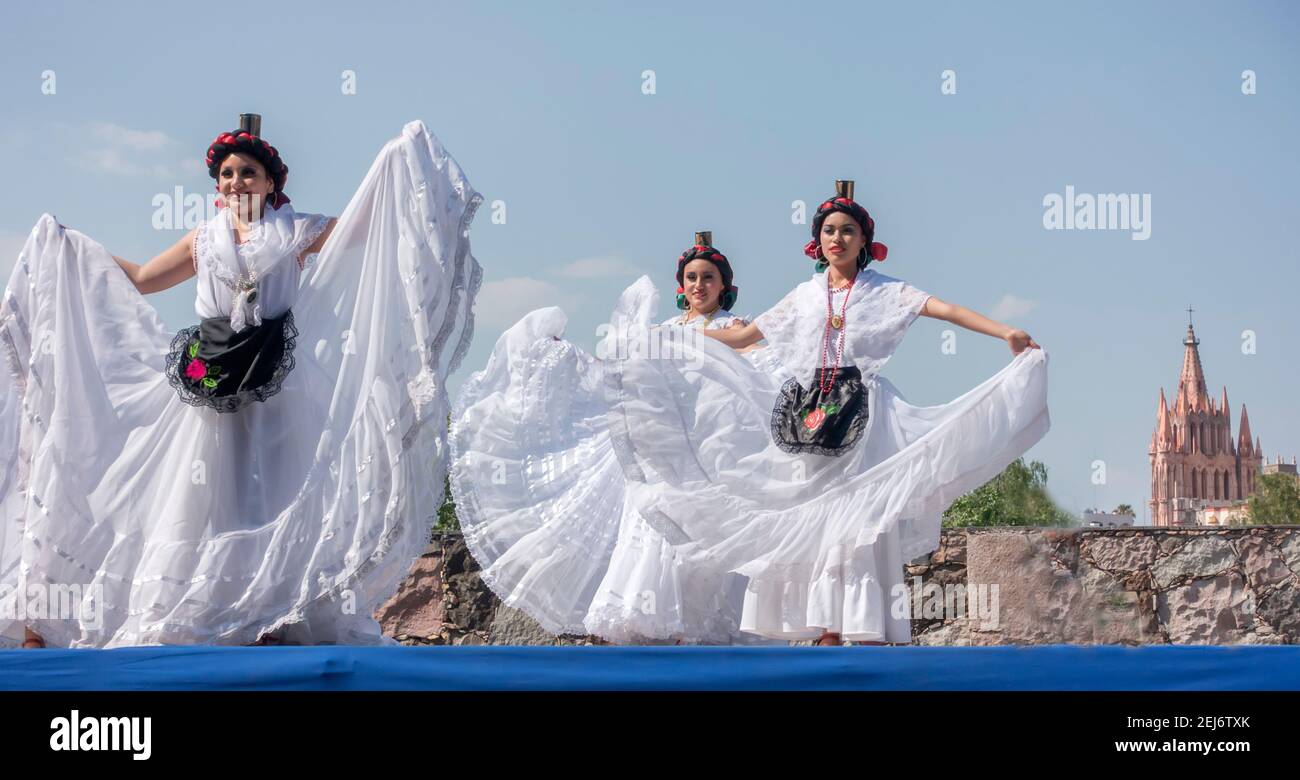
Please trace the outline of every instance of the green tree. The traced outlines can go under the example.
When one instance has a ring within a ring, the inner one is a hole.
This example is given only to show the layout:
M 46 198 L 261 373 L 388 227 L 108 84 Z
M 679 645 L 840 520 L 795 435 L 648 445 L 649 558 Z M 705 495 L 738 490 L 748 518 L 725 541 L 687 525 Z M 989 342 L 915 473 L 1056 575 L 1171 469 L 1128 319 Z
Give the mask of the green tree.
M 1118 505 L 1114 511 L 1115 514 L 1129 514 L 1136 515 L 1133 509 L 1130 505 L 1126 504 L 1127 503 Z
M 444 479 L 444 496 L 443 503 L 439 509 L 436 522 L 433 528 L 433 533 L 437 533 L 453 531 L 459 531 L 460 527 L 456 513 L 456 506 L 450 488 L 449 476 Z
M 1046 492 L 1047 470 L 1045 464 L 1035 460 L 1027 464 L 1019 457 L 998 475 L 980 487 L 958 498 L 944 513 L 943 526 L 948 527 L 989 526 L 1073 526 L 1079 524 L 1077 519 L 1054 503 Z
M 450 467 L 444 479 L 444 495 L 443 502 L 438 511 L 436 522 L 433 527 L 431 534 L 460 530 L 454 499 L 450 487 Z M 449 412 L 446 418 L 447 430 L 450 436 L 451 430 L 451 416 Z
M 1300 524 L 1300 484 L 1295 477 L 1286 473 L 1260 474 L 1256 483 L 1256 492 L 1248 499 L 1249 523 L 1274 525 L 1293 524 Z

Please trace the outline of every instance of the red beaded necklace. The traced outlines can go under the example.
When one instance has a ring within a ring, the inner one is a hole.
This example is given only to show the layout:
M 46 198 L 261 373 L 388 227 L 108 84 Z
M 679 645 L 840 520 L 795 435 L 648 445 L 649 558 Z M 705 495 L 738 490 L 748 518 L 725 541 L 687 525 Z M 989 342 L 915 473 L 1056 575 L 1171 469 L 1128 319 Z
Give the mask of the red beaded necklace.
M 846 329 L 845 314 L 851 293 L 856 281 L 856 276 L 850 281 L 846 288 L 839 288 L 845 290 L 844 299 L 842 303 L 840 312 L 837 316 L 832 309 L 833 291 L 827 279 L 827 317 L 822 344 L 821 369 L 819 379 L 819 387 L 823 395 L 829 392 L 833 385 L 833 381 L 843 357 Z M 838 330 L 839 334 L 834 361 L 830 366 L 830 374 L 827 378 L 829 344 L 832 330 Z
M 827 400 L 843 356 L 846 328 L 845 314 L 852 289 L 856 281 L 856 275 L 845 288 L 845 297 L 838 315 L 833 312 L 833 292 L 827 279 L 827 319 L 822 341 L 821 366 L 819 380 L 822 402 L 803 417 L 803 425 L 810 431 L 816 431 L 825 421 L 827 417 L 839 411 L 840 406 Z M 834 363 L 828 366 L 829 344 L 832 329 L 839 330 L 839 334 Z

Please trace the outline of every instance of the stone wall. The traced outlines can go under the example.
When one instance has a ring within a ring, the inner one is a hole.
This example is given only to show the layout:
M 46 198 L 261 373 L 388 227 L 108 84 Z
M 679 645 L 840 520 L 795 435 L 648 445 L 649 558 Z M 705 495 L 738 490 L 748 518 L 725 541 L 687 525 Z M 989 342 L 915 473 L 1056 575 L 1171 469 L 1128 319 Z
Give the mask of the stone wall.
M 417 561 L 395 595 L 374 614 L 385 633 L 406 645 L 476 645 L 489 644 L 512 645 L 600 644 L 601 640 L 591 637 L 554 637 L 520 611 L 503 605 L 478 576 L 479 569 L 459 533 L 436 534 L 430 545 Z
M 943 530 L 939 549 L 907 565 L 907 594 L 899 593 L 895 608 L 910 610 L 914 645 L 1071 644 L 1300 644 L 1300 526 L 1257 526 L 1199 529 L 1138 528 L 1112 529 L 977 528 Z M 407 644 L 600 644 L 594 637 L 551 637 L 523 613 L 502 605 L 477 576 L 477 567 L 457 533 L 438 536 L 415 565 L 398 593 L 375 614 L 387 634 Z

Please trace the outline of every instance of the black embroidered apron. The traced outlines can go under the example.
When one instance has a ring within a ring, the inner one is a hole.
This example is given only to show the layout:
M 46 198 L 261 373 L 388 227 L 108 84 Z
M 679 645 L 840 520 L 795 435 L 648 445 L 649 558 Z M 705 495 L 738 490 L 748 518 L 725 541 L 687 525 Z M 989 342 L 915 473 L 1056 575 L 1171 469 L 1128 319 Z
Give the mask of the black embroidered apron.
M 857 367 L 849 366 L 837 369 L 828 392 L 822 393 L 819 372 L 807 389 L 792 378 L 783 385 L 772 414 L 771 428 L 774 444 L 787 453 L 812 453 L 837 456 L 849 451 L 860 439 L 868 419 L 868 392 Z
M 280 391 L 283 381 L 294 366 L 293 350 L 298 332 L 294 326 L 291 310 L 281 317 L 264 319 L 261 325 L 249 327 L 239 332 L 232 331 L 229 317 L 204 318 L 198 325 L 181 330 L 173 340 L 167 362 L 169 381 L 186 403 L 197 406 L 208 406 L 220 412 L 234 412 L 248 403 L 264 401 Z

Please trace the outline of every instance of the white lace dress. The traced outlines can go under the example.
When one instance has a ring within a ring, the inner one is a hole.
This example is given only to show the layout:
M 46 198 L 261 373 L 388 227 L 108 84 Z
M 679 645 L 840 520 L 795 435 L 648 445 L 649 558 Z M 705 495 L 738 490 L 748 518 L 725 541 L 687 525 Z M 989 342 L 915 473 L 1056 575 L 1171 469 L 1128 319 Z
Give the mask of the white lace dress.
M 180 336 L 166 330 L 157 314 L 100 244 L 44 215 L 30 234 L 0 305 L 0 344 L 7 362 L 0 402 L 0 470 L 0 596 L 0 634 L 17 641 L 27 623 L 53 647 L 253 642 L 264 632 L 279 632 L 287 642 L 386 644 L 371 613 L 394 590 L 424 546 L 442 498 L 447 405 L 442 382 L 468 348 L 481 271 L 469 250 L 468 229 L 481 198 L 422 122 L 412 122 L 380 152 L 320 254 L 302 271 L 302 251 L 325 227 L 326 218 L 283 208 L 269 212 L 243 246 L 236 246 L 226 213 L 198 228 L 195 242 L 198 315 L 256 322 L 291 312 L 296 341 L 271 396 L 228 413 L 186 403 L 172 386 Z M 43 613 L 19 593 L 58 587 L 76 592 L 77 614 Z M 260 274 L 256 299 L 236 295 L 229 280 L 254 268 Z
M 720 644 L 745 642 L 739 623 L 747 580 L 742 576 L 681 565 L 675 548 L 633 508 L 625 504 L 617 537 L 605 572 L 583 623 L 587 631 L 619 643 L 649 643 L 653 640 L 669 640 L 689 644 Z M 682 314 L 670 318 L 661 325 L 711 330 L 729 328 L 735 323 L 746 324 L 749 320 L 722 309 L 710 318 Z M 611 467 L 602 477 L 612 490 L 622 490 L 626 482 L 617 460 L 604 460 Z
M 562 339 L 567 319 L 558 308 L 531 312 L 501 336 L 485 369 L 468 379 L 456 401 L 451 428 L 451 484 L 461 527 L 484 580 L 506 605 L 524 610 L 551 634 L 593 634 L 615 643 L 640 644 L 667 641 L 726 643 L 737 640 L 744 578 L 680 567 L 673 547 L 643 521 L 626 501 L 626 481 L 604 421 L 606 412 L 599 385 L 604 354 L 593 355 Z M 643 294 L 654 286 L 645 276 L 622 294 L 606 329 L 613 334 L 629 319 L 648 324 L 658 303 Z M 678 330 L 729 327 L 738 317 L 723 309 L 711 318 L 675 316 L 663 324 Z
M 843 364 L 858 367 L 867 390 L 867 418 L 857 444 L 841 455 L 785 452 L 774 440 L 774 412 L 786 381 L 810 386 L 820 365 L 827 304 L 826 278 L 816 273 L 755 320 L 768 342 L 765 348 L 741 354 L 710 338 L 685 339 L 649 322 L 658 293 L 645 277 L 625 293 L 600 347 L 611 358 L 599 361 L 561 340 L 564 314 L 555 308 L 533 312 L 499 342 L 486 370 L 465 386 L 455 414 L 453 479 L 466 535 L 489 580 L 509 601 L 537 615 L 568 615 L 568 626 L 581 626 L 608 573 L 621 522 L 635 516 L 665 540 L 671 552 L 641 583 L 658 582 L 637 593 L 619 592 L 621 603 L 657 613 L 664 602 L 727 619 L 716 606 L 717 588 L 701 572 L 748 577 L 739 629 L 748 634 L 778 640 L 809 639 L 831 630 L 850 640 L 906 642 L 911 637 L 904 599 L 898 591 L 904 563 L 937 547 L 942 512 L 954 499 L 992 478 L 1042 437 L 1049 428 L 1045 351 L 1027 349 L 989 379 L 948 404 L 913 407 L 880 373 L 929 296 L 902 281 L 867 269 L 849 294 Z M 703 636 L 710 621 L 681 622 L 673 627 Z M 613 488 L 613 461 L 624 471 L 625 489 Z

